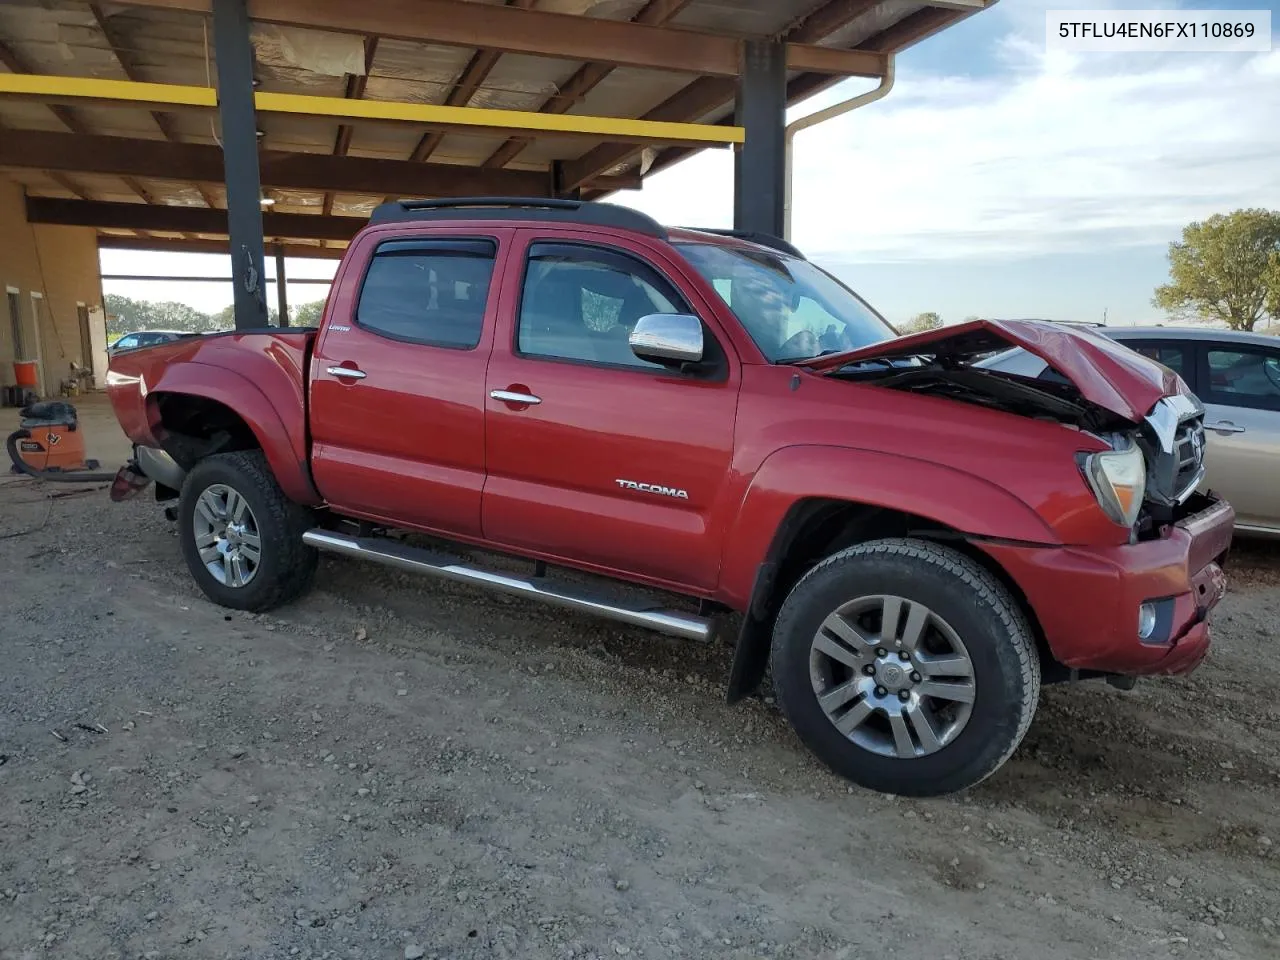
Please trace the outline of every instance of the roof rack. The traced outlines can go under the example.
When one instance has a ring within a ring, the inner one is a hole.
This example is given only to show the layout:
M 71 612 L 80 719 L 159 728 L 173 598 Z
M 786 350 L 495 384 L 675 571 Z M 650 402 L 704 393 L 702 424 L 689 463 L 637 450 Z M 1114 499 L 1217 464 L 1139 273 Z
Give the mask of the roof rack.
M 517 217 L 524 220 L 587 224 L 630 230 L 663 239 L 668 237 L 664 227 L 646 214 L 624 206 L 602 202 L 547 198 L 511 197 L 473 197 L 463 198 L 416 200 L 402 200 L 384 203 L 375 208 L 368 222 L 377 223 L 447 219 L 497 220 Z
M 802 260 L 807 260 L 804 254 L 796 247 L 786 240 L 764 232 L 721 228 L 692 227 L 685 228 L 699 232 L 735 238 L 751 242 L 783 252 Z

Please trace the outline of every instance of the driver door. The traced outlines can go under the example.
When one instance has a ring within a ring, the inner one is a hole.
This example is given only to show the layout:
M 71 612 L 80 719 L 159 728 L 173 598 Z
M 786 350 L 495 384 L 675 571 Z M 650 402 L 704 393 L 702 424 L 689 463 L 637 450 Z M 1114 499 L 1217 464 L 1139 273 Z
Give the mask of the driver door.
M 513 270 L 503 299 L 516 305 L 502 317 L 487 371 L 485 437 L 487 472 L 482 504 L 483 535 L 490 541 L 576 565 L 681 587 L 714 588 L 718 576 L 721 539 L 714 522 L 725 511 L 715 509 L 728 485 L 740 378 L 736 355 L 726 351 L 704 303 L 672 278 L 679 275 L 658 251 L 626 238 L 550 229 L 521 231 L 521 266 Z M 642 316 L 655 313 L 696 313 L 703 317 L 706 350 L 721 361 L 711 373 L 684 374 L 639 359 L 629 350 L 628 333 Z

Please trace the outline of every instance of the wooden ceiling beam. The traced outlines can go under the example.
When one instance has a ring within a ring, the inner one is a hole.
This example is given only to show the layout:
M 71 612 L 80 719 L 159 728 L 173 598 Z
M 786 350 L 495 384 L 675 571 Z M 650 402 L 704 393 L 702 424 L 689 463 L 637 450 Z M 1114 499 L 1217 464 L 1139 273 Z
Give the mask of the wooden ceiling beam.
M 485 49 L 476 51 L 454 84 L 444 104 L 451 106 L 468 106 L 471 100 L 480 89 L 500 60 L 502 54 L 498 51 Z M 419 162 L 428 160 L 444 139 L 444 132 L 436 130 L 427 132 L 412 151 L 410 159 Z M 507 5 L 528 9 L 533 7 L 537 0 L 506 0 Z
M 181 240 L 161 239 L 148 239 L 137 236 L 99 234 L 97 240 L 99 249 L 114 249 L 168 252 L 202 252 L 229 253 L 229 241 L 199 237 Z M 341 259 L 345 252 L 345 247 L 317 246 L 295 243 L 272 244 L 272 248 L 281 247 L 286 257 L 302 259 Z
M 540 112 L 555 113 L 565 113 L 610 75 L 616 69 L 615 65 L 592 62 L 585 64 L 563 85 L 558 93 L 550 97 L 538 108 Z M 692 0 L 651 0 L 633 18 L 633 22 L 662 26 L 675 17 Z M 533 137 L 513 137 L 508 139 L 491 155 L 484 161 L 483 166 L 492 169 L 502 168 L 513 160 L 533 142 Z
M 131 81 L 138 82 L 143 80 L 131 56 L 127 51 L 128 47 L 118 28 L 104 12 L 100 4 L 91 2 L 89 9 L 104 36 L 113 55 L 125 76 Z M 149 112 L 161 134 L 169 141 L 181 142 L 174 129 L 172 116 L 161 111 L 153 111 Z M 196 185 L 197 190 L 208 207 L 215 207 L 214 198 L 208 189 L 202 185 Z M 135 182 L 126 181 L 126 185 L 149 202 L 154 200 Z
M 228 231 L 227 211 L 200 207 L 73 200 L 27 196 L 26 201 L 26 217 L 29 223 L 177 233 L 226 235 Z M 367 222 L 366 218 L 263 212 L 263 232 L 268 239 L 297 240 L 351 240 Z
M 364 73 L 360 75 L 348 75 L 345 95 L 346 99 L 361 99 L 364 95 L 368 80 L 372 73 L 379 37 L 365 37 L 364 48 Z M 349 151 L 354 132 L 354 126 L 350 124 L 340 124 L 332 151 L 332 156 L 346 156 Z M 331 215 L 335 194 L 331 192 L 326 192 L 322 204 L 322 213 L 326 216 Z
M 945 7 L 929 7 L 910 15 L 860 45 L 856 50 L 886 57 L 985 8 L 974 6 L 961 9 Z M 694 122 L 735 102 L 737 83 L 719 78 L 704 77 L 688 85 L 641 118 L 675 122 Z M 876 0 L 831 0 L 791 27 L 781 39 L 789 43 L 815 44 L 858 19 L 877 5 Z M 592 178 L 609 173 L 635 160 L 643 150 L 642 146 L 605 142 L 578 158 L 564 164 L 563 185 L 566 190 L 582 185 Z M 838 81 L 833 75 L 803 74 L 789 84 L 789 101 L 805 98 Z M 676 146 L 669 151 L 682 158 L 698 151 Z
M 0 62 L 11 72 L 17 74 L 32 73 L 30 66 L 23 60 L 4 42 L 0 40 Z M 84 126 L 70 109 L 58 104 L 48 104 L 48 108 L 55 118 L 70 132 L 84 132 Z M 91 199 L 89 193 L 71 178 L 60 172 L 50 169 L 46 174 L 62 188 L 83 200 Z
M 548 172 L 484 169 L 453 164 L 421 163 L 399 160 L 332 155 L 325 153 L 295 153 L 266 149 L 259 151 L 260 176 L 263 187 L 349 194 L 439 197 L 500 195 L 505 196 L 549 196 L 552 178 Z M 109 136 L 67 134 L 25 130 L 7 130 L 0 138 L 0 167 L 31 169 L 201 183 L 221 183 L 224 175 L 222 151 L 217 146 Z M 604 190 L 639 186 L 639 178 L 630 177 L 599 183 Z
M 267 0 L 247 0 L 251 20 L 468 48 L 734 78 L 741 74 L 742 39 L 716 33 L 532 9 L 517 5 L 502 6 L 455 0 Z M 209 0 L 127 0 L 131 5 L 209 13 Z M 817 58 L 823 70 L 837 66 L 833 54 L 798 49 L 788 52 L 798 63 Z M 838 68 L 852 76 L 876 68 L 874 58 L 851 55 Z

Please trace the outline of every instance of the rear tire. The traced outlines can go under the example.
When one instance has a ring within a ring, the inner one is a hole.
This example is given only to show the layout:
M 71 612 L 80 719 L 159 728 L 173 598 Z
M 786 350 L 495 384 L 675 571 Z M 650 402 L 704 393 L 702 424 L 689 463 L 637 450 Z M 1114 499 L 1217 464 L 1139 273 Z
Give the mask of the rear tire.
M 1031 629 L 1018 604 L 995 577 L 962 553 L 924 540 L 887 539 L 856 545 L 827 558 L 808 572 L 786 598 L 775 625 L 771 655 L 778 702 L 802 741 L 836 773 L 868 789 L 907 796 L 936 796 L 972 788 L 1000 768 L 1025 736 L 1039 700 L 1040 666 Z
M 198 586 L 217 605 L 260 613 L 302 596 L 312 583 L 318 563 L 318 552 L 302 543 L 302 536 L 312 525 L 311 511 L 289 500 L 278 485 L 261 450 L 217 454 L 200 461 L 185 478 L 177 513 L 178 535 L 185 560 Z

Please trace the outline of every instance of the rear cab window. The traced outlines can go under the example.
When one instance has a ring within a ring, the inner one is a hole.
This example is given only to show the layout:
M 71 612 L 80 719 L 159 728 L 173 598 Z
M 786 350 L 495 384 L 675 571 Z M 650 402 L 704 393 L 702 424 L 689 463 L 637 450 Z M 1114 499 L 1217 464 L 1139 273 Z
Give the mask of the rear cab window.
M 355 325 L 365 330 L 394 341 L 463 350 L 473 350 L 480 342 L 498 251 L 497 241 L 490 238 L 447 238 L 386 239 L 375 249 L 361 287 L 355 313 Z

